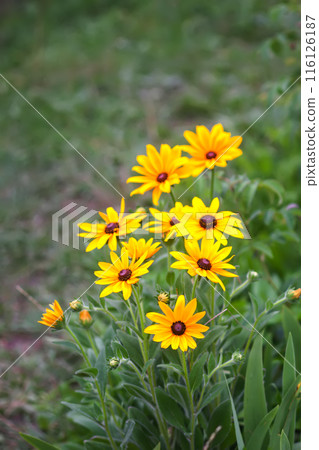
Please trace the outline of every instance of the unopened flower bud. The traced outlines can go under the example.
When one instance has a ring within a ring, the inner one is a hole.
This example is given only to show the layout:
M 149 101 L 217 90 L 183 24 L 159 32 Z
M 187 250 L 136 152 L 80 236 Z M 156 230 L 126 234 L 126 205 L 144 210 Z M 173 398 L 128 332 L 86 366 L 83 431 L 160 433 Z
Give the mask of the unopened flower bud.
M 301 289 L 299 288 L 295 290 L 292 289 L 288 290 L 287 294 L 287 298 L 290 299 L 299 299 L 301 295 Z
M 237 351 L 235 351 L 232 355 L 232 360 L 236 362 L 241 362 L 243 359 L 243 354 L 241 352 Z
M 69 304 L 70 307 L 73 311 L 78 312 L 82 310 L 83 308 L 83 304 L 80 300 L 76 299 L 76 300 L 71 301 Z
M 247 279 L 250 281 L 254 281 L 258 279 L 259 275 L 256 271 L 249 271 L 247 275 Z
M 109 360 L 109 365 L 110 369 L 115 369 L 119 366 L 120 362 L 119 358 L 114 357 Z
M 83 326 L 88 328 L 92 325 L 93 321 L 93 320 L 90 314 L 87 310 L 82 310 L 79 314 L 79 319 L 81 323 Z
M 170 295 L 166 292 L 163 292 L 159 293 L 159 294 L 157 298 L 158 302 L 168 303 L 170 299 L 169 296 Z

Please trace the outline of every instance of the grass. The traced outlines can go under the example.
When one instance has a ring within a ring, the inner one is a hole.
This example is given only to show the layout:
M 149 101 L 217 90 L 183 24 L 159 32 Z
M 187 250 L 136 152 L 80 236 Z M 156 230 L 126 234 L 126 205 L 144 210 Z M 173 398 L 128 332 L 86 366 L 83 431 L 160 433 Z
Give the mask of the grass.
M 129 188 L 125 183 L 137 154 L 144 152 L 146 143 L 181 143 L 183 131 L 201 123 L 208 126 L 219 121 L 234 134 L 244 132 L 299 75 L 299 49 L 292 45 L 298 42 L 298 10 L 294 1 L 279 4 L 245 0 L 235 13 L 233 1 L 226 0 L 222 4 L 208 1 L 141 2 L 136 0 L 123 0 L 118 3 L 97 1 L 72 1 L 47 4 L 39 1 L 27 1 L 18 7 L 4 6 L 0 27 L 2 62 L 1 72 L 31 103 L 55 127 L 126 197 L 131 208 L 141 199 L 129 197 Z M 3 275 L 0 310 L 1 372 L 9 365 L 42 330 L 36 323 L 40 313 L 15 287 L 19 284 L 43 306 L 56 297 L 66 302 L 82 293 L 94 281 L 86 254 L 51 240 L 51 215 L 72 201 L 95 210 L 119 204 L 119 195 L 9 86 L 0 79 L 1 111 L 1 189 L 3 193 L 1 258 Z M 299 88 L 297 84 L 259 121 L 245 134 L 242 148 L 245 155 L 236 162 L 237 174 L 241 169 L 250 178 L 277 179 L 285 188 L 282 218 L 288 203 L 300 203 L 299 182 Z M 41 408 L 51 402 L 55 405 L 58 388 L 53 386 L 57 377 L 65 378 L 67 371 L 56 372 L 47 380 L 42 375 L 51 371 L 52 363 L 41 343 L 1 381 L 21 402 L 11 408 L 6 416 L 11 425 L 16 421 L 23 428 L 29 425 L 54 435 L 54 427 L 41 419 Z M 272 245 L 275 258 L 267 261 L 269 271 L 279 273 L 287 286 L 299 280 L 299 248 L 292 236 L 280 236 L 274 229 Z M 32 360 L 37 368 L 41 361 L 39 379 L 27 380 Z M 8 424 L 2 433 L 7 449 L 15 440 Z M 252 227 L 261 239 L 266 234 L 265 225 L 257 221 Z M 0 403 L 0 413 L 8 412 L 9 396 Z M 31 412 L 29 395 L 37 395 L 32 401 L 36 405 Z M 291 230 L 298 233 L 296 217 Z M 289 261 L 290 267 L 282 267 L 283 261 Z M 56 350 L 49 348 L 54 361 Z M 233 177 L 231 168 L 226 176 Z

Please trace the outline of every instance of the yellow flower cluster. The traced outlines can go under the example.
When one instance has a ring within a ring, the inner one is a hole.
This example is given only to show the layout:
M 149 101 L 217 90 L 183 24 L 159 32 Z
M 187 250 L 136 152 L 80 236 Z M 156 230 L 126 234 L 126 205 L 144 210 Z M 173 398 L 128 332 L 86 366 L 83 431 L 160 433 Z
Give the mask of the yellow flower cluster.
M 184 238 L 186 254 L 176 251 L 170 253 L 177 260 L 170 267 L 177 269 L 186 270 L 190 276 L 205 277 L 213 283 L 219 283 L 224 290 L 225 287 L 219 276 L 232 277 L 238 276 L 228 271 L 236 268 L 229 263 L 232 248 L 227 246 L 220 249 L 221 244 L 225 246 L 229 236 L 243 238 L 243 225 L 232 211 L 219 211 L 219 198 L 213 198 L 208 206 L 198 197 L 194 197 L 190 206 L 174 201 L 174 207 L 167 212 L 149 208 L 154 220 L 144 224 L 143 228 L 166 241 L 171 238 L 180 237 Z M 147 155 L 139 155 L 137 159 L 138 165 L 132 168 L 139 175 L 129 178 L 126 182 L 141 184 L 130 195 L 143 194 L 151 190 L 154 205 L 158 205 L 161 193 L 172 193 L 170 188 L 184 178 L 197 176 L 207 169 L 213 170 L 215 166 L 225 167 L 228 161 L 241 155 L 242 151 L 238 148 L 242 139 L 238 136 L 231 137 L 230 133 L 225 132 L 221 124 L 217 124 L 210 130 L 203 126 L 198 126 L 195 133 L 186 130 L 184 135 L 189 144 L 172 147 L 166 144 L 162 144 L 159 153 L 153 145 L 147 145 L 146 149 Z M 97 224 L 80 223 L 80 236 L 91 240 L 86 249 L 87 252 L 107 246 L 110 248 L 110 262 L 99 261 L 99 270 L 94 272 L 98 278 L 95 283 L 104 286 L 99 296 L 104 297 L 114 293 L 122 292 L 124 300 L 129 300 L 132 294 L 133 285 L 139 282 L 141 276 L 145 275 L 153 262 L 152 258 L 161 248 L 160 243 L 151 238 L 147 240 L 130 237 L 127 241 L 123 241 L 127 235 L 137 230 L 146 216 L 145 212 L 141 207 L 131 214 L 125 214 L 125 201 L 122 199 L 119 213 L 110 207 L 99 214 L 103 222 Z M 148 327 L 143 331 L 155 335 L 154 340 L 161 343 L 162 348 L 170 346 L 174 349 L 179 348 L 183 351 L 197 346 L 193 338 L 204 338 L 202 332 L 207 331 L 208 327 L 197 323 L 206 312 L 195 313 L 197 302 L 195 297 L 186 306 L 184 295 L 179 295 L 174 310 L 168 306 L 169 296 L 159 299 L 158 304 L 164 315 L 154 312 L 146 315 L 157 324 Z M 62 324 L 64 320 L 63 312 L 59 304 L 55 302 L 52 313 L 48 309 L 41 322 L 48 326 L 56 327 L 57 322 Z M 86 326 L 91 325 L 92 319 L 87 310 L 80 311 L 80 322 Z M 120 241 L 121 244 L 120 254 L 116 253 Z M 183 151 L 188 153 L 191 157 L 182 156 Z

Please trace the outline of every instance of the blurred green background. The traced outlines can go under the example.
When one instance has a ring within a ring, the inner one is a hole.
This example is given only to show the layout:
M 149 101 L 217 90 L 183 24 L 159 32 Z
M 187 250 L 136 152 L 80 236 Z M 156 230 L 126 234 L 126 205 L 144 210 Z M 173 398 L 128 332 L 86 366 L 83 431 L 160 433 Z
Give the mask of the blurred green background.
M 209 127 L 220 121 L 231 134 L 242 134 L 299 76 L 299 3 L 255 0 L 213 2 L 209 0 L 190 1 L 92 0 L 69 0 L 64 2 L 20 1 L 1 3 L 0 31 L 1 73 L 50 122 L 127 198 L 128 207 L 150 204 L 150 196 L 129 198 L 130 187 L 125 183 L 137 154 L 144 153 L 146 144 L 166 142 L 172 145 L 184 143 L 182 132 L 200 123 Z M 0 77 L 1 141 L 0 150 L 2 207 L 1 212 L 1 229 L 0 372 L 4 371 L 44 330 L 36 322 L 41 312 L 15 288 L 20 286 L 44 306 L 56 298 L 63 304 L 81 294 L 94 280 L 92 268 L 99 257 L 51 241 L 51 218 L 54 213 L 71 202 L 96 210 L 119 205 L 119 195 Z M 300 214 L 299 145 L 300 88 L 298 82 L 244 135 L 242 149 L 244 154 L 226 169 L 224 181 L 217 181 L 217 188 L 230 192 L 227 209 L 235 208 L 251 227 L 252 240 L 243 252 L 242 270 L 263 270 L 278 291 L 299 283 L 299 218 Z M 0 446 L 7 448 L 26 448 L 17 436 L 17 429 L 49 436 L 56 443 L 73 433 L 81 434 L 81 429 L 59 417 L 64 411 L 58 400 L 72 392 L 71 373 L 78 359 L 51 346 L 44 337 L 0 381 Z M 185 202 L 205 189 L 203 181 L 180 200 Z M 193 180 L 189 180 L 177 188 L 178 197 Z M 256 189 L 265 190 L 254 205 Z M 270 179 L 277 181 L 264 188 L 261 181 Z M 94 286 L 89 294 L 97 292 Z

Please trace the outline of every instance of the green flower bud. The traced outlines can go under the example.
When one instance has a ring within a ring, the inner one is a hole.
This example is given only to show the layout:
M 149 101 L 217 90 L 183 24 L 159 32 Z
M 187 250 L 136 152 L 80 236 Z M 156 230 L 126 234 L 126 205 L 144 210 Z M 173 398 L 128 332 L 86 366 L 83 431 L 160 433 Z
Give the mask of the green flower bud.
M 74 311 L 77 312 L 81 311 L 83 309 L 83 305 L 82 301 L 81 301 L 77 299 L 69 303 L 70 308 Z

